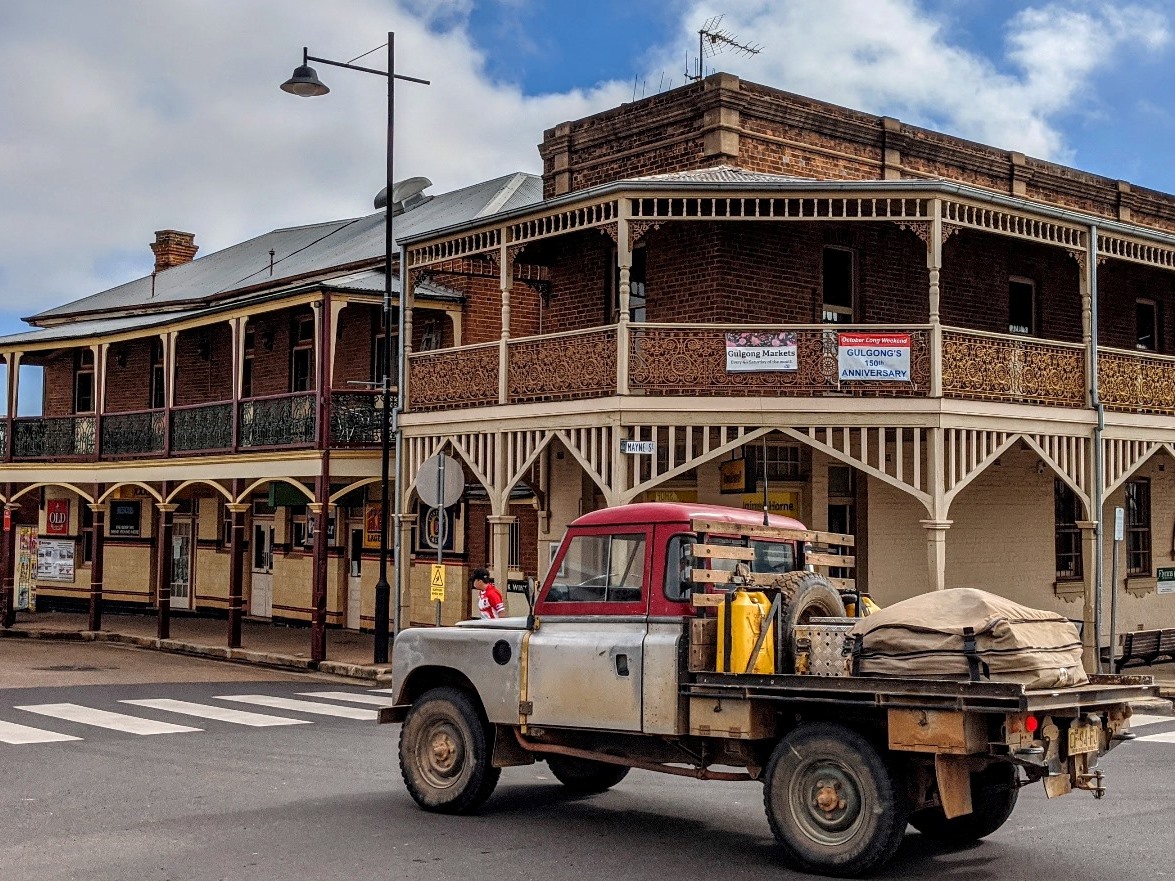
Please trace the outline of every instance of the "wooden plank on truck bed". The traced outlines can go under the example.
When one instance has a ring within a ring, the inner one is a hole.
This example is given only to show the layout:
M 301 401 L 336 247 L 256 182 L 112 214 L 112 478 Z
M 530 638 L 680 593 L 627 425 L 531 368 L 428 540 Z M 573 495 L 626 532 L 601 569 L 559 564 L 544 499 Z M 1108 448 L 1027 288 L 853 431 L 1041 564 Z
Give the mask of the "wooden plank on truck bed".
M 694 557 L 712 559 L 720 559 L 742 561 L 754 561 L 756 552 L 751 548 L 736 546 L 713 545 L 707 544 L 691 544 L 691 552 Z
M 713 608 L 722 605 L 725 600 L 725 594 L 721 593 L 692 593 L 690 599 L 690 604 L 697 608 Z
M 835 567 L 850 568 L 855 566 L 855 556 L 807 552 L 804 555 L 804 563 L 816 566 L 830 566 Z
M 735 573 L 728 570 L 708 570 L 696 568 L 690 568 L 688 580 L 694 583 L 723 585 L 734 584 L 744 584 L 752 586 L 771 586 L 780 576 L 775 573 L 749 573 L 735 581 Z
M 707 520 L 702 518 L 694 518 L 691 522 L 691 529 L 700 533 L 720 535 L 733 535 L 791 540 L 850 547 L 855 546 L 855 539 L 853 535 L 781 527 L 745 524 L 738 524 Z

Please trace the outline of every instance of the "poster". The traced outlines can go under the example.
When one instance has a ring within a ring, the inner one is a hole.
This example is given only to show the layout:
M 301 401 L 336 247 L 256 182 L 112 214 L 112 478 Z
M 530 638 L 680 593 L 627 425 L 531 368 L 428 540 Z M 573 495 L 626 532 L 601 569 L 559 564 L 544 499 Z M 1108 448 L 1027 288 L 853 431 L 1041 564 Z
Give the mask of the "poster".
M 364 548 L 380 548 L 381 536 L 382 512 L 379 504 L 370 503 L 365 505 L 364 512 Z M 389 546 L 392 542 L 392 536 L 389 536 Z
M 141 529 L 141 501 L 114 500 L 110 505 L 110 516 L 108 528 L 108 534 L 112 536 L 118 536 L 139 537 Z
M 16 526 L 16 560 L 14 584 L 15 598 L 15 609 L 31 612 L 35 612 L 36 592 L 35 578 L 37 554 L 37 529 L 33 526 Z
M 40 538 L 37 542 L 37 556 L 36 579 L 40 581 L 73 582 L 76 542 L 72 540 L 59 540 Z
M 1160 567 L 1157 570 L 1157 578 L 1156 593 L 1162 595 L 1175 594 L 1175 567 L 1170 567 L 1166 568 Z
M 732 372 L 796 371 L 798 367 L 798 355 L 797 336 L 795 332 L 744 332 L 726 334 L 726 371 Z
M 871 334 L 838 332 L 838 372 L 840 381 L 911 381 L 911 335 L 907 333 L 885 333 Z
M 46 503 L 46 535 L 68 535 L 70 518 L 70 499 L 49 499 Z

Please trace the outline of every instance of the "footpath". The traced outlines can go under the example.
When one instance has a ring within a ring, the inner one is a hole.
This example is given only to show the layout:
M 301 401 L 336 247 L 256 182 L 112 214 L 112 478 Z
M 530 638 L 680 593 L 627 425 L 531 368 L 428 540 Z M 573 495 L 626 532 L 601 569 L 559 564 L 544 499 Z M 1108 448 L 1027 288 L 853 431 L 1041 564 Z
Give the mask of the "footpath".
M 331 628 L 327 632 L 327 659 L 316 663 L 310 658 L 310 629 L 304 626 L 285 626 L 264 621 L 245 619 L 242 623 L 242 648 L 227 649 L 227 624 L 226 620 L 173 615 L 170 621 L 170 639 L 157 639 L 157 624 L 154 616 L 129 614 L 105 614 L 101 631 L 88 631 L 88 616 L 83 613 L 48 612 L 44 613 L 18 613 L 14 628 L 0 630 L 0 638 L 18 638 L 110 642 L 200 657 L 295 671 L 317 671 L 351 678 L 369 684 L 390 685 L 391 664 L 373 664 L 374 646 L 372 634 Z M 1175 664 L 1167 663 L 1151 667 L 1139 666 L 1128 667 L 1124 673 L 1153 676 L 1162 698 L 1133 702 L 1139 712 L 1168 715 L 1173 713 L 1172 702 L 1175 698 Z

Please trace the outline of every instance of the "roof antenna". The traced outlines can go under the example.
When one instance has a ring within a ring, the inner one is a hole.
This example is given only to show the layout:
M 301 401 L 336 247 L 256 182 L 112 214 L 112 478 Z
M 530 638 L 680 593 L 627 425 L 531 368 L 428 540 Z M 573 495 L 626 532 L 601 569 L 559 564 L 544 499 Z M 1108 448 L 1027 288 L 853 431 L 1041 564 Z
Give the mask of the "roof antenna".
M 694 74 L 691 75 L 687 67 L 685 74 L 686 79 L 692 81 L 702 80 L 704 73 L 703 59 L 707 57 L 713 57 L 728 49 L 750 57 L 762 51 L 763 46 L 753 43 L 742 43 L 728 30 L 719 28 L 724 15 L 719 15 L 706 20 L 698 31 L 699 39 L 699 47 Z

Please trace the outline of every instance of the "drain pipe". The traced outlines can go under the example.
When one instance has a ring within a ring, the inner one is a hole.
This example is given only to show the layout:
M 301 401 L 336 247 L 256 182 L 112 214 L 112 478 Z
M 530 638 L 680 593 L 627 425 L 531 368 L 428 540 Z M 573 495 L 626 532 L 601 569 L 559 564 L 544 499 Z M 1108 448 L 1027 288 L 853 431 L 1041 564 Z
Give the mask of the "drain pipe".
M 1094 433 L 1094 483 L 1092 495 L 1095 524 L 1095 550 L 1094 554 L 1095 576 L 1094 631 L 1095 670 L 1103 673 L 1101 631 L 1104 588 L 1103 566 L 1104 562 L 1103 535 L 1104 500 L 1103 496 L 1104 470 L 1103 436 L 1105 427 L 1104 408 L 1100 400 L 1098 358 L 1099 346 L 1097 264 L 1098 252 L 1097 225 L 1092 223 L 1089 228 L 1090 241 L 1088 251 L 1091 306 L 1091 331 L 1090 402 L 1096 412 L 1097 418 Z

